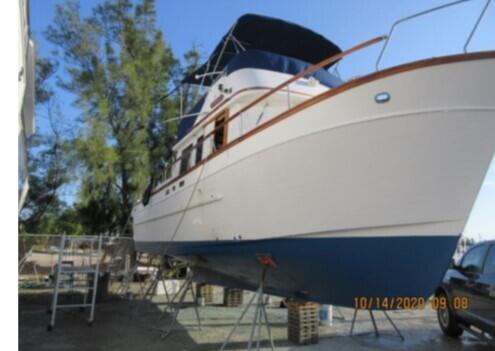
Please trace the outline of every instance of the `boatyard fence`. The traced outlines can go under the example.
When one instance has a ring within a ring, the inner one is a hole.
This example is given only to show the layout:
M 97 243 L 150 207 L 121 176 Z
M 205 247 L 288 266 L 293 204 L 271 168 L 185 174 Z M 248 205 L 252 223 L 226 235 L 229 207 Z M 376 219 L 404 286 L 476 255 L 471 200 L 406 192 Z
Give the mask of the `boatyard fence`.
M 56 266 L 58 262 L 63 235 L 47 234 L 20 234 L 18 242 L 18 280 L 20 289 L 29 288 L 52 288 Z M 108 273 L 111 277 L 123 277 L 131 270 L 135 262 L 136 257 L 133 238 L 128 237 L 103 236 L 101 254 L 96 259 L 99 263 L 102 274 Z M 85 241 L 69 240 L 78 236 L 65 235 L 67 242 L 74 243 L 70 249 L 74 252 L 82 254 L 91 248 L 85 246 Z M 75 255 L 71 258 L 73 266 L 82 266 L 90 263 L 82 261 L 86 259 L 84 255 Z M 85 236 L 88 238 L 98 238 L 98 236 Z M 94 260 L 91 264 L 96 264 Z

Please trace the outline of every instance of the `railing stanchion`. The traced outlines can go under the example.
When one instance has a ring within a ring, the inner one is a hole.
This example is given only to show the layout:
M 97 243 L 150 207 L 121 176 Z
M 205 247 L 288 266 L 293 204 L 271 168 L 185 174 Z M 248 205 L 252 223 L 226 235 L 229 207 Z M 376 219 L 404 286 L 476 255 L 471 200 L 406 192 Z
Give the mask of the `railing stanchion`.
M 287 85 L 287 93 L 288 109 L 292 108 L 291 107 L 291 100 L 290 89 L 290 85 Z

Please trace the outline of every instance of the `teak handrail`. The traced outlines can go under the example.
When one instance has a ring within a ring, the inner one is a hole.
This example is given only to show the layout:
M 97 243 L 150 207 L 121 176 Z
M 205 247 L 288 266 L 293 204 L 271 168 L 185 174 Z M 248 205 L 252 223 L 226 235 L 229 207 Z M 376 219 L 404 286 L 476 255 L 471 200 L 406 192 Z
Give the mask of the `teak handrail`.
M 303 77 L 314 72 L 319 69 L 344 57 L 350 54 L 387 39 L 386 35 L 373 38 L 363 42 L 351 48 L 341 52 L 307 68 L 307 69 L 301 72 L 273 88 L 264 94 L 255 99 L 235 113 L 207 134 L 203 136 L 201 143 L 203 143 L 220 128 L 222 128 L 231 121 L 262 101 L 271 96 L 285 87 Z M 202 127 L 203 128 L 213 121 L 215 120 L 216 114 L 212 118 L 206 119 L 193 128 L 190 132 L 194 129 Z M 167 166 L 171 167 L 182 159 L 182 154 Z M 196 149 L 199 145 L 199 143 L 193 144 L 192 149 Z M 165 185 L 166 186 L 177 179 L 172 179 L 173 180 Z
M 309 67 L 305 70 L 278 85 L 259 97 L 257 98 L 237 112 L 229 119 L 229 121 L 235 118 L 239 114 L 241 114 L 265 99 L 272 95 L 281 90 L 286 86 L 303 77 L 314 72 L 319 69 L 344 57 L 354 52 L 375 44 L 388 38 L 385 35 L 383 36 L 379 36 L 361 43 L 349 49 L 332 56 L 320 62 Z M 205 126 L 212 122 L 213 118 L 211 118 L 199 123 L 196 127 Z M 204 123 L 204 126 L 200 125 Z

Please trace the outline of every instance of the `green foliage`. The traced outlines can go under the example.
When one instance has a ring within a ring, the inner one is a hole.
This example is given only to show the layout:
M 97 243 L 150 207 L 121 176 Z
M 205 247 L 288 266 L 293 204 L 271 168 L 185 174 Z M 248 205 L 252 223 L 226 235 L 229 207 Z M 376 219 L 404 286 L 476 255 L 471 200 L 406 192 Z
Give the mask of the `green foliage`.
M 46 38 L 60 49 L 66 73 L 60 80 L 60 86 L 74 94 L 76 106 L 84 113 L 84 126 L 78 134 L 74 144 L 82 172 L 78 200 L 75 207 L 82 224 L 92 233 L 119 232 L 124 229 L 133 206 L 144 190 L 151 176 L 165 160 L 169 158 L 177 129 L 177 124 L 168 120 L 179 114 L 179 100 L 167 96 L 173 87 L 179 66 L 156 24 L 155 4 L 153 0 L 142 0 L 135 4 L 128 0 L 106 0 L 96 7 L 90 17 L 82 19 L 77 1 L 69 0 L 57 6 L 55 19 L 45 32 Z M 193 50 L 189 56 L 198 63 Z
M 59 112 L 53 105 L 53 91 L 46 82 L 56 72 L 56 65 L 51 61 L 41 58 L 37 60 L 36 73 L 36 85 L 35 89 L 37 105 L 46 107 L 48 115 L 43 117 L 48 118 L 50 129 L 44 133 L 37 133 L 28 139 L 28 165 L 30 176 L 30 186 L 24 208 L 21 210 L 19 218 L 20 230 L 24 232 L 42 232 L 46 230 L 55 230 L 57 220 L 62 212 L 66 210 L 66 206 L 59 196 L 59 192 L 62 187 L 70 182 L 70 172 L 73 156 L 71 142 L 63 137 L 61 126 L 58 122 Z M 60 233 L 60 231 L 55 231 L 54 233 Z
M 34 233 L 49 233 L 88 234 L 130 232 L 129 217 L 131 211 L 152 177 L 171 156 L 177 128 L 180 103 L 178 96 L 171 95 L 184 76 L 198 68 L 200 56 L 194 45 L 184 56 L 185 68 L 181 67 L 166 44 L 163 35 L 156 25 L 155 1 L 105 0 L 95 7 L 89 17 L 83 18 L 80 13 L 78 0 L 67 0 L 57 6 L 54 21 L 45 31 L 46 38 L 57 47 L 53 57 L 38 59 L 36 70 L 36 106 L 46 108 L 50 129 L 46 131 L 39 131 L 29 141 L 30 188 L 25 207 L 20 214 L 20 231 Z M 52 85 L 54 81 L 61 88 L 73 94 L 75 107 L 82 112 L 78 127 L 63 128 L 64 119 L 58 107 L 56 90 Z M 190 109 L 198 98 L 199 92 L 197 88 L 186 86 L 183 91 L 183 111 Z M 64 204 L 63 189 L 77 190 L 74 204 Z

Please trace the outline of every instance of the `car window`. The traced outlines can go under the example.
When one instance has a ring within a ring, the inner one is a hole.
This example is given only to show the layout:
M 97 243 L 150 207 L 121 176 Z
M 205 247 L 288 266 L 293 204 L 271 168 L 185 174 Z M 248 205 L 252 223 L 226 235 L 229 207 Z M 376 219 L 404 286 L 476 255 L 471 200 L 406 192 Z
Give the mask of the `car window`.
M 495 245 L 492 245 L 489 251 L 485 262 L 484 269 L 484 273 L 486 274 L 495 273 Z
M 481 271 L 486 250 L 486 245 L 484 245 L 473 248 L 466 253 L 463 259 L 460 267 L 464 270 L 477 271 Z

